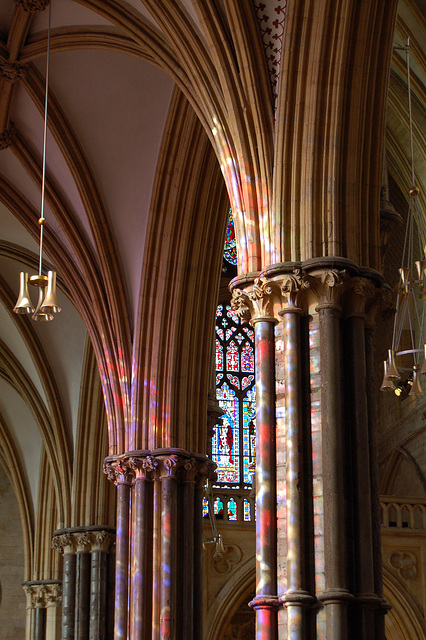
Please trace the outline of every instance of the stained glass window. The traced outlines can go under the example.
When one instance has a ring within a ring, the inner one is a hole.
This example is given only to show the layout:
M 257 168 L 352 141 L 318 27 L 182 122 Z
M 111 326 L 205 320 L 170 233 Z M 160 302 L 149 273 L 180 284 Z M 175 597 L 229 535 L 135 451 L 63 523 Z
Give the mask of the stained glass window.
M 224 264 L 222 270 L 225 273 L 231 264 L 233 266 L 237 265 L 237 252 L 236 241 L 233 218 L 231 210 L 229 210 L 225 241 L 223 259 L 224 257 Z
M 247 498 L 244 498 L 244 521 L 250 521 L 251 519 L 251 509 L 249 501 Z
M 230 498 L 228 502 L 228 520 L 231 521 L 237 521 L 238 517 L 237 510 L 237 504 L 234 498 Z
M 220 304 L 217 309 L 216 318 L 216 396 L 221 407 L 225 412 L 214 428 L 212 444 L 212 456 L 217 465 L 218 483 L 235 488 L 250 487 L 252 480 L 252 472 L 249 467 L 254 463 L 255 449 L 255 389 L 254 366 L 254 334 L 252 328 L 241 320 L 232 310 L 230 305 Z M 229 514 L 229 502 L 228 507 L 228 518 L 232 519 Z
M 223 502 L 219 496 L 215 498 L 214 505 L 214 512 L 215 516 L 219 519 L 223 519 Z

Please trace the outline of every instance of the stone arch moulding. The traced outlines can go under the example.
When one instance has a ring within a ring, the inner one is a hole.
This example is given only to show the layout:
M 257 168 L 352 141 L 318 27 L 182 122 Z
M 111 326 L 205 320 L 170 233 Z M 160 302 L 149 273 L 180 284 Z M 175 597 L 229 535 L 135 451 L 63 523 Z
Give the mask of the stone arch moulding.
M 386 617 L 386 637 L 390 640 L 423 640 L 426 636 L 426 625 L 417 605 L 410 594 L 404 589 L 402 585 L 391 573 L 386 567 L 383 567 L 383 583 L 385 600 L 392 606 Z
M 235 608 L 238 606 L 245 595 L 249 598 L 249 593 L 255 589 L 255 558 L 251 557 L 244 563 L 233 573 L 220 590 L 215 597 L 215 603 L 207 613 L 205 620 L 205 629 L 204 631 L 206 640 L 218 640 L 222 637 L 220 634 L 233 615 Z

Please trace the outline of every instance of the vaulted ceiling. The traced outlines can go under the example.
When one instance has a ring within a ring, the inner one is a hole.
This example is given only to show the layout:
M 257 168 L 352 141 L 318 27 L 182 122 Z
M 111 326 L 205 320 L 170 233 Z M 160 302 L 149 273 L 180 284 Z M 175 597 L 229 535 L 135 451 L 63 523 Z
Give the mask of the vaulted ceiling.
M 187 80 L 176 55 L 175 34 L 154 10 L 154 0 L 53 0 L 49 95 L 49 132 L 47 145 L 46 218 L 46 262 L 57 268 L 62 312 L 52 323 L 37 323 L 12 314 L 21 269 L 36 271 L 37 265 L 43 133 L 43 110 L 48 11 L 27 11 L 44 3 L 40 0 L 6 0 L 0 3 L 0 436 L 1 462 L 16 457 L 35 506 L 37 497 L 41 445 L 49 451 L 61 450 L 57 474 L 63 473 L 74 454 L 79 416 L 81 381 L 87 362 L 87 329 L 95 313 L 116 324 L 125 344 L 138 322 L 141 284 L 154 187 L 164 164 L 159 161 L 165 137 L 170 136 L 169 118 L 178 90 L 186 94 Z M 420 2 L 400 1 L 395 42 L 402 45 L 408 36 L 412 43 L 418 170 L 423 173 L 425 165 L 425 19 Z M 408 145 L 406 109 L 400 109 L 404 99 L 404 65 L 400 52 L 394 52 L 387 134 L 390 141 L 389 167 L 398 185 L 401 166 L 407 170 Z M 177 0 L 185 19 L 190 21 L 202 43 L 207 37 L 199 20 L 195 0 Z M 103 298 L 113 288 L 120 309 L 112 309 Z

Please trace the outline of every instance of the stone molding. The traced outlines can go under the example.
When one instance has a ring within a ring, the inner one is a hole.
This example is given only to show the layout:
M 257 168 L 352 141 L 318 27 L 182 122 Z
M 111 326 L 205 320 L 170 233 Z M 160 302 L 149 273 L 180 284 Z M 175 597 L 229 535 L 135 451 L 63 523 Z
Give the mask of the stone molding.
M 202 484 L 206 478 L 215 479 L 215 464 L 205 456 L 190 453 L 182 449 L 157 449 L 152 451 L 144 450 L 132 451 L 119 455 L 107 457 L 104 462 L 104 472 L 112 482 L 117 485 L 122 483 L 133 485 L 137 482 L 143 480 L 151 481 L 164 478 L 172 478 L 185 481 L 193 481 Z
M 232 544 L 228 545 L 223 544 L 224 553 L 218 554 L 214 548 L 212 555 L 212 565 L 215 572 L 219 574 L 227 574 L 240 562 L 243 554 L 241 548 L 237 545 Z
M 372 322 L 378 311 L 388 313 L 392 306 L 392 293 L 379 273 L 371 269 L 358 267 L 354 262 L 344 258 L 321 258 L 297 263 L 280 263 L 271 266 L 258 273 L 239 276 L 230 282 L 230 289 L 232 294 L 231 306 L 236 314 L 242 319 L 254 323 L 258 321 L 278 322 L 285 314 L 293 312 L 307 314 L 310 306 L 315 305 L 318 311 L 329 308 L 342 313 L 345 317 L 362 316 Z
M 44 608 L 57 606 L 60 604 L 62 597 L 62 584 L 60 581 L 48 580 L 42 581 L 27 581 L 22 585 L 27 597 L 27 609 Z
M 45 10 L 49 4 L 50 0 L 15 0 L 16 6 L 21 8 L 25 11 L 29 13 L 33 13 Z
M 110 551 L 112 545 L 115 540 L 115 529 L 104 526 L 91 526 L 89 527 L 77 527 L 59 530 L 55 531 L 52 543 L 52 547 L 62 553 L 73 553 L 99 551 L 106 552 Z

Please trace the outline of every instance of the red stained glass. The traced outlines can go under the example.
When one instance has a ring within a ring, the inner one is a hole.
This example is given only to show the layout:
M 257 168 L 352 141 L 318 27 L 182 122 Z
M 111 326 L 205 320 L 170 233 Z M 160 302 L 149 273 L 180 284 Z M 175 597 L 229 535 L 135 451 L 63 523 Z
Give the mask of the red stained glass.
M 218 340 L 216 340 L 216 371 L 223 371 L 223 349 Z
M 216 370 L 216 396 L 221 407 L 225 412 L 213 430 L 212 447 L 212 458 L 217 465 L 217 477 L 220 484 L 235 487 L 249 487 L 252 480 L 250 466 L 254 460 L 255 435 L 254 340 L 253 330 L 234 313 L 229 305 L 223 305 L 217 314 L 216 331 L 216 361 L 219 366 Z
M 228 371 L 239 372 L 239 351 L 236 343 L 232 340 L 228 345 L 226 351 L 226 363 Z

